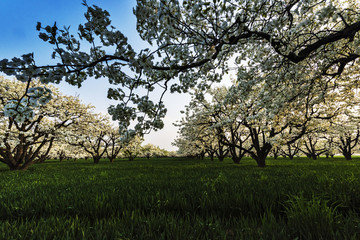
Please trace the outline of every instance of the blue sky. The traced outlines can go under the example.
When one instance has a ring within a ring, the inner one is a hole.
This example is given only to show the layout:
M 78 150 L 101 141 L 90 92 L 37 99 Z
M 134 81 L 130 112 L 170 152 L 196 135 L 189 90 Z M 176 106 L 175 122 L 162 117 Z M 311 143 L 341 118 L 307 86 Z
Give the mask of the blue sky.
M 38 65 L 50 63 L 51 59 L 50 55 L 52 51 L 52 47 L 38 38 L 38 33 L 35 29 L 37 22 L 41 22 L 43 26 L 47 25 L 51 25 L 56 21 L 58 26 L 71 26 L 71 29 L 75 32 L 79 24 L 85 22 L 84 13 L 87 9 L 81 4 L 83 0 L 63 0 L 59 1 L 41 0 L 0 0 L 0 59 L 7 58 L 17 57 L 23 54 L 33 52 Z M 145 45 L 138 36 L 136 30 L 136 19 L 132 12 L 132 10 L 136 3 L 136 0 L 87 0 L 89 5 L 95 4 L 110 12 L 113 25 L 127 36 L 130 44 L 136 49 L 140 49 Z M 172 94 L 168 93 L 165 97 L 165 103 L 168 109 L 168 113 L 165 122 L 165 128 L 159 131 L 151 133 L 145 137 L 145 143 L 151 143 L 169 150 L 175 150 L 171 143 L 176 136 L 177 129 L 171 124 L 177 120 L 180 120 L 181 116 L 180 112 L 191 98 L 187 95 Z M 84 102 L 93 104 L 96 108 L 98 112 L 107 112 L 107 108 L 112 102 L 106 98 L 107 90 L 108 87 L 105 80 L 88 79 L 80 89 L 64 83 L 57 85 L 63 93 L 70 95 L 78 94 Z

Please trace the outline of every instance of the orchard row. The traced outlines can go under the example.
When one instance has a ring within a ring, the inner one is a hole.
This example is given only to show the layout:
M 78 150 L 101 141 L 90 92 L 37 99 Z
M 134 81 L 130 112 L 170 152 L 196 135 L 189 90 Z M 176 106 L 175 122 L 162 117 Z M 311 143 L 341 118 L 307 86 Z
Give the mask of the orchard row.
M 102 158 L 108 158 L 112 163 L 116 157 L 127 157 L 131 160 L 140 155 L 145 157 L 156 156 L 168 156 L 170 153 L 151 144 L 141 146 L 143 139 L 139 136 L 127 131 L 120 132 L 118 126 L 114 126 L 110 120 L 109 116 L 100 114 L 94 112 L 94 107 L 90 105 L 82 103 L 78 97 L 62 95 L 54 86 L 41 84 L 39 81 L 32 81 L 30 87 L 33 89 L 48 89 L 52 92 L 52 97 L 46 104 L 33 106 L 33 110 L 32 114 L 21 119 L 10 117 L 5 117 L 6 113 L 5 107 L 11 101 L 21 102 L 21 105 L 15 105 L 12 111 L 22 108 L 26 109 L 32 103 L 28 94 L 23 94 L 26 92 L 27 84 L 16 80 L 10 80 L 0 77 L 0 161 L 8 165 L 11 170 L 16 170 L 20 169 L 25 170 L 31 165 L 35 163 L 42 162 L 49 158 L 62 160 L 68 158 L 92 158 L 96 164 Z

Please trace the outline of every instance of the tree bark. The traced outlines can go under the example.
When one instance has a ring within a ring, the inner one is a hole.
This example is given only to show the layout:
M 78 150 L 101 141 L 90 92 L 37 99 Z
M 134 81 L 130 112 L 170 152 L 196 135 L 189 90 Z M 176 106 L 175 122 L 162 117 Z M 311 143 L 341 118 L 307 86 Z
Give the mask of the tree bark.
M 210 155 L 209 153 L 210 159 L 212 161 L 214 161 L 214 154 L 213 151 Z
M 352 160 L 352 156 L 351 152 L 347 151 L 343 151 L 342 153 L 346 160 Z
M 100 160 L 101 157 L 99 156 L 93 156 L 94 164 L 98 164 Z
M 235 164 L 239 164 L 242 158 L 238 157 L 232 157 L 232 159 Z
M 260 157 L 256 159 L 255 159 L 257 163 L 258 167 L 264 168 L 265 166 L 266 168 L 266 156 L 264 157 L 262 156 Z
M 9 165 L 8 163 L 8 165 L 11 171 L 14 170 L 26 170 L 35 162 L 26 162 L 23 164 Z

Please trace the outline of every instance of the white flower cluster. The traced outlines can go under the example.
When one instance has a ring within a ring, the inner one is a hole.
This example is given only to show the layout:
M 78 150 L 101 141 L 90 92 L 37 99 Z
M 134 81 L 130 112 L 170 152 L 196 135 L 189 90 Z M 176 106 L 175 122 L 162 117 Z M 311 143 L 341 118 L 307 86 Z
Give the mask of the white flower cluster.
M 30 107 L 29 102 L 27 98 L 24 98 L 19 101 L 20 100 L 11 100 L 5 105 L 4 110 L 4 116 L 14 118 L 15 122 L 21 123 L 25 122 L 25 120 L 34 118 L 34 113 L 32 108 Z
M 33 107 L 38 107 L 38 106 L 47 104 L 52 98 L 52 92 L 49 88 L 43 87 L 33 87 L 28 90 L 27 94 L 29 97 L 30 102 L 31 102 Z
M 126 131 L 125 131 L 122 136 L 121 138 L 121 142 L 125 143 L 129 143 L 136 135 L 136 131 L 131 129 L 130 129 Z
M 172 92 L 186 92 L 195 87 L 204 92 L 213 82 L 219 82 L 228 71 L 235 69 L 238 73 L 238 95 L 246 97 L 261 80 L 269 89 L 275 86 L 285 78 L 295 78 L 302 82 L 310 81 L 311 77 L 291 76 L 304 73 L 300 67 L 295 69 L 298 64 L 309 63 L 319 74 L 328 73 L 341 74 L 344 61 L 354 62 L 359 52 L 359 31 L 355 28 L 360 10 L 357 1 L 339 0 L 308 0 L 288 1 L 276 0 L 272 1 L 262 0 L 187 0 L 179 1 L 149 0 L 138 1 L 134 11 L 137 21 L 136 28 L 141 39 L 149 43 L 148 47 L 136 52 L 128 42 L 126 36 L 111 25 L 110 13 L 96 6 L 90 6 L 84 1 L 87 10 L 85 14 L 86 22 L 79 25 L 77 34 L 72 34 L 69 27 L 60 30 L 56 25 L 43 27 L 39 22 L 36 28 L 40 32 L 39 37 L 55 47 L 51 58 L 61 60 L 56 65 L 36 66 L 33 54 L 26 54 L 18 58 L 0 60 L 0 70 L 6 74 L 15 76 L 22 82 L 39 77 L 42 82 L 57 82 L 64 81 L 78 86 L 89 77 L 106 78 L 113 84 L 122 86 L 108 92 L 108 98 L 121 101 L 116 107 L 111 107 L 109 111 L 113 118 L 123 122 L 127 128 L 132 120 L 139 123 L 135 129 L 147 130 L 151 128 L 158 129 L 164 127 L 161 120 L 165 115 L 165 106 L 155 104 L 147 96 L 157 88 Z M 256 101 L 259 106 L 265 104 L 274 106 L 278 104 L 280 97 L 271 98 L 259 90 L 262 101 Z M 290 65 L 293 70 L 291 75 L 276 73 L 277 69 Z M 230 66 L 235 58 L 236 67 L 230 70 Z M 257 119 L 263 115 L 254 115 Z
M 22 123 L 26 121 L 26 120 L 30 120 L 34 118 L 35 112 L 34 114 L 34 109 L 41 106 L 46 104 L 52 99 L 51 90 L 45 87 L 35 87 L 29 89 L 26 95 L 22 98 L 18 100 L 10 100 L 4 107 L 4 116 L 14 118 L 15 122 Z

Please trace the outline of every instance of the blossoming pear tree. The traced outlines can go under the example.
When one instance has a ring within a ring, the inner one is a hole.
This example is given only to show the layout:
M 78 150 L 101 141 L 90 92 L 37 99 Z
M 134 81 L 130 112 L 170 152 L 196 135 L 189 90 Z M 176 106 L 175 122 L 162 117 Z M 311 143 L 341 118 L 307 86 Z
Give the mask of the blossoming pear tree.
M 217 87 L 208 91 L 212 99 L 210 103 L 206 103 L 206 101 L 198 101 L 198 104 L 201 104 L 206 110 L 207 114 L 210 114 L 213 120 L 210 127 L 218 129 L 223 129 L 217 131 L 218 135 L 220 138 L 220 143 L 226 147 L 234 163 L 238 164 L 247 152 L 243 150 L 246 149 L 250 150 L 249 141 L 250 136 L 247 130 L 240 119 L 236 115 L 240 106 L 233 104 L 229 104 L 226 100 L 229 96 L 229 89 L 225 87 Z
M 356 147 L 358 147 L 358 145 L 360 138 L 360 129 L 359 122 L 356 127 L 356 129 L 353 129 L 354 125 L 353 125 L 344 131 L 339 137 L 338 141 L 336 142 L 335 143 L 346 160 L 352 160 L 352 156 Z
M 236 84 L 227 89 L 216 89 L 209 92 L 213 100 L 208 104 L 206 100 L 199 98 L 195 98 L 191 105 L 202 105 L 204 110 L 200 115 L 204 115 L 211 116 L 208 121 L 208 127 L 215 129 L 223 129 L 216 133 L 222 139 L 224 144 L 230 147 L 235 144 L 243 152 L 250 155 L 257 163 L 260 168 L 266 166 L 265 159 L 273 148 L 283 145 L 290 145 L 296 142 L 310 131 L 314 131 L 318 127 L 319 123 L 327 123 L 329 119 L 335 117 L 340 111 L 348 106 L 347 99 L 351 99 L 339 86 L 343 87 L 344 85 L 335 84 L 330 80 L 327 85 L 323 85 L 322 78 L 313 78 L 309 87 L 307 83 L 301 82 L 294 76 L 282 80 L 290 85 L 279 85 L 275 87 L 270 85 L 265 81 L 264 72 L 256 75 L 252 76 L 242 76 L 254 79 L 254 83 L 251 87 L 245 88 L 241 87 L 241 84 Z M 233 127 L 237 127 L 237 140 L 242 139 L 241 143 L 230 143 Z M 267 76 L 275 75 L 274 73 L 286 70 L 282 68 L 275 71 L 270 69 Z M 289 86 L 293 94 L 287 95 Z M 312 73 L 309 69 L 306 73 Z M 307 77 L 303 75 L 296 75 L 298 76 Z M 199 113 L 196 109 L 194 112 Z
M 351 160 L 354 152 L 358 146 L 360 139 L 360 118 L 359 111 L 358 107 L 359 105 L 358 101 L 355 105 L 347 107 L 339 116 L 331 121 L 332 125 L 330 130 L 328 134 L 331 138 L 333 144 L 344 157 L 347 160 Z
M 141 153 L 142 157 L 147 157 L 145 158 L 150 159 L 150 157 L 164 157 L 169 156 L 170 153 L 167 151 L 163 149 L 162 149 L 158 146 L 156 146 L 152 144 L 147 144 L 141 147 Z
M 297 140 L 290 143 L 288 142 L 284 144 L 280 145 L 279 150 L 279 154 L 284 157 L 286 158 L 293 159 L 297 154 L 298 156 L 300 151 L 301 141 L 299 140 Z M 290 134 L 292 134 L 293 128 L 294 127 L 289 127 L 287 130 L 287 131 L 282 132 L 280 137 L 281 139 L 286 137 Z
M 186 108 L 185 115 L 186 116 L 181 119 L 182 120 L 173 125 L 179 127 L 178 136 L 175 140 L 173 144 L 179 148 L 179 153 L 186 156 L 191 157 L 199 157 L 200 159 L 204 158 L 206 153 L 213 161 L 215 156 L 221 161 L 223 161 L 227 154 L 228 150 L 222 143 L 221 138 L 222 134 L 216 134 L 223 132 L 222 128 L 213 128 L 211 127 L 214 122 L 213 117 L 204 107 L 208 105 L 203 100 L 201 105 L 194 98 Z
M 86 152 L 91 155 L 95 164 L 99 163 L 100 159 L 106 154 L 109 142 L 106 141 L 107 136 L 111 130 L 110 118 L 106 115 L 101 114 L 91 113 L 84 120 L 82 125 L 75 129 L 75 131 L 69 131 L 66 135 L 66 142 L 71 145 L 80 147 Z
M 42 84 L 38 81 L 33 81 L 29 83 L 25 83 L 0 77 L 0 161 L 8 165 L 11 170 L 25 170 L 31 165 L 37 162 L 41 162 L 46 158 L 54 143 L 57 139 L 61 138 L 65 129 L 69 130 L 81 125 L 91 107 L 81 103 L 77 97 L 63 95 L 54 87 Z M 51 98 L 46 99 L 46 104 L 41 103 L 47 96 L 42 94 L 40 98 L 32 98 L 38 94 L 38 91 L 42 91 L 51 92 Z M 19 111 L 26 114 L 18 114 Z M 28 89 L 25 95 L 26 88 Z
M 318 133 L 307 133 L 302 139 L 302 144 L 300 148 L 300 151 L 305 154 L 308 158 L 315 160 L 321 155 L 326 153 L 328 151 L 327 146 L 327 139 L 322 135 Z
M 142 141 L 143 143 L 143 139 L 142 137 L 138 135 L 135 135 L 130 137 L 125 136 L 126 141 L 126 145 L 123 147 L 122 151 L 123 155 L 129 159 L 129 161 L 133 161 L 135 158 L 141 154 L 142 147 L 141 146 Z
M 67 143 L 63 140 L 57 140 L 53 145 L 48 156 L 49 159 L 56 159 L 60 161 L 61 162 L 64 160 L 72 160 L 83 159 L 89 156 L 88 152 L 87 154 L 81 147 L 71 145 Z
M 107 134 L 104 139 L 105 142 L 107 146 L 106 151 L 106 155 L 112 164 L 113 163 L 115 159 L 119 156 L 120 152 L 125 145 L 127 141 L 128 140 L 124 141 L 123 137 L 117 128 L 110 126 L 110 128 L 108 130 Z
M 358 1 L 342 0 L 325 1 L 321 0 L 194 0 L 173 1 L 159 0 L 138 0 L 134 10 L 137 20 L 137 30 L 140 37 L 150 46 L 136 52 L 124 35 L 112 25 L 109 12 L 97 6 L 90 6 L 84 1 L 87 10 L 85 14 L 86 22 L 78 26 L 77 33 L 68 27 L 59 28 L 57 24 L 44 26 L 39 22 L 36 27 L 40 32 L 39 37 L 55 47 L 51 57 L 59 61 L 53 65 L 37 65 L 33 53 L 9 59 L 0 60 L 0 71 L 25 82 L 38 78 L 44 83 L 65 81 L 79 87 L 88 77 L 105 78 L 115 86 L 108 90 L 108 97 L 119 101 L 118 105 L 109 107 L 109 113 L 118 120 L 123 128 L 128 128 L 132 121 L 137 121 L 136 130 L 143 133 L 152 128 L 158 129 L 163 127 L 162 119 L 166 112 L 162 93 L 157 100 L 149 94 L 158 88 L 163 92 L 185 92 L 194 87 L 204 90 L 213 82 L 221 81 L 225 73 L 236 69 L 241 90 L 252 86 L 256 81 L 244 77 L 274 69 L 282 68 L 281 74 L 266 77 L 267 86 L 277 86 L 283 84 L 283 80 L 303 72 L 303 65 L 307 64 L 311 70 L 315 70 L 314 76 L 304 78 L 296 77 L 299 81 L 306 83 L 310 88 L 312 80 L 320 78 L 324 84 L 330 79 L 335 79 L 348 69 L 358 68 L 359 53 L 360 9 Z M 23 108 L 21 102 L 10 102 L 8 108 L 12 109 L 15 103 L 20 110 L 19 118 L 31 112 L 31 108 Z M 284 89 L 284 95 L 296 94 L 290 89 Z M 17 117 L 14 112 L 5 111 L 8 116 Z M 47 94 L 46 90 L 39 90 L 39 95 Z

